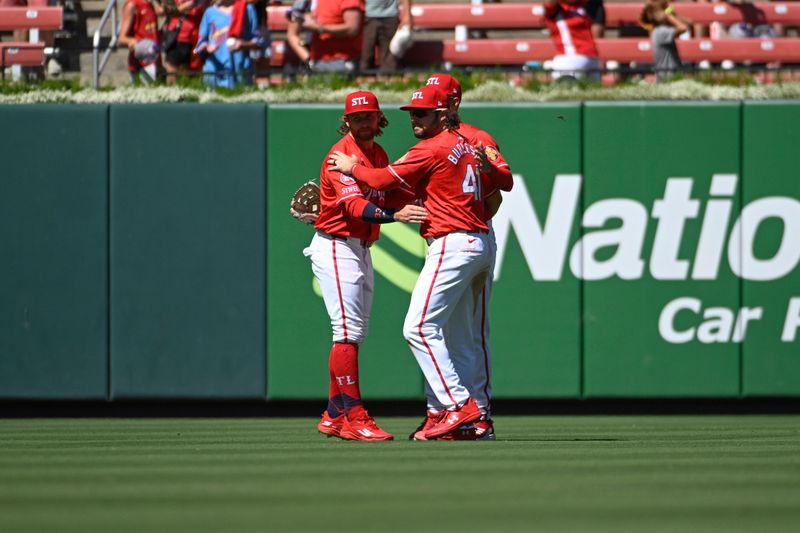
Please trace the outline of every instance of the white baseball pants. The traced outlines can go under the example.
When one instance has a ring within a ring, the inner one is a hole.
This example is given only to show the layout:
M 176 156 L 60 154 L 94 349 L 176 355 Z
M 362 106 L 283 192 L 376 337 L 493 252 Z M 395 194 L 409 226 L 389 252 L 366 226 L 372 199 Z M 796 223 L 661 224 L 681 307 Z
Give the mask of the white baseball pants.
M 425 377 L 427 394 L 436 400 L 429 406 L 438 409 L 456 409 L 470 398 L 471 377 L 468 369 L 475 368 L 478 351 L 474 349 L 452 352 L 446 340 L 445 331 L 449 331 L 446 337 L 461 336 L 470 338 L 470 342 L 465 340 L 462 344 L 472 344 L 473 331 L 471 310 L 475 304 L 476 288 L 485 285 L 485 281 L 491 274 L 491 246 L 488 234 L 459 232 L 430 240 L 425 263 L 412 293 L 404 325 L 404 335 Z
M 374 274 L 370 251 L 360 240 L 353 238 L 334 237 L 317 231 L 309 245 L 303 252 L 305 256 L 310 258 L 313 272 L 319 283 L 327 311 L 330 317 L 333 336 L 333 342 L 341 342 L 359 344 L 366 338 L 374 291 Z
M 496 241 L 491 223 L 489 223 L 490 231 L 488 238 L 490 261 L 490 269 L 487 276 L 476 279 L 455 308 L 451 323 L 458 327 L 445 326 L 445 339 L 457 372 L 462 379 L 470 394 L 484 414 L 490 415 L 491 398 L 492 394 L 490 381 L 492 358 L 490 346 L 489 305 L 496 255 Z M 426 396 L 428 400 L 428 407 L 439 410 L 435 397 L 426 386 Z M 459 324 L 469 324 L 469 328 L 463 328 Z

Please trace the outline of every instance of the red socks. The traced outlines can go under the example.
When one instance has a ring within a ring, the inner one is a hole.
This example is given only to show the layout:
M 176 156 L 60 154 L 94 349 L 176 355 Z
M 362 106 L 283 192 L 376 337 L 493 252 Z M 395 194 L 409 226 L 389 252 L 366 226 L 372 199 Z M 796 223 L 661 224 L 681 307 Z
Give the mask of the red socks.
M 360 394 L 358 379 L 358 344 L 334 343 L 330 353 L 329 368 L 331 376 L 329 410 L 331 402 L 338 403 L 337 407 L 344 410 L 350 419 L 364 410 Z M 339 394 L 338 402 L 333 401 L 334 394 Z

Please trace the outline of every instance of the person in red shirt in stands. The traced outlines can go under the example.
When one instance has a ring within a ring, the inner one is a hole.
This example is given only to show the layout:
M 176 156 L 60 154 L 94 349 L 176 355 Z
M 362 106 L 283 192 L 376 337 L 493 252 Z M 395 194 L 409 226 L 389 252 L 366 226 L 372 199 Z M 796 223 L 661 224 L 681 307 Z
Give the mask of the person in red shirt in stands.
M 313 72 L 336 72 L 342 74 L 354 73 L 357 67 L 362 47 L 362 23 L 364 15 L 364 0 L 317 0 L 315 8 L 301 19 L 291 19 L 287 31 L 287 40 L 302 62 L 307 62 Z M 304 30 L 313 32 L 310 49 L 306 50 L 298 38 L 291 38 L 298 35 Z
M 175 5 L 175 12 L 167 12 L 168 17 L 164 29 L 168 32 L 178 31 L 174 43 L 164 42 L 164 64 L 167 76 L 167 83 L 174 83 L 178 72 L 182 68 L 190 72 L 199 70 L 202 66 L 202 61 L 193 51 L 199 35 L 199 25 L 207 5 L 207 0 L 179 0 Z
M 133 81 L 139 81 L 146 83 L 155 81 L 161 69 L 161 64 L 157 15 L 154 6 L 150 0 L 127 0 L 124 6 L 119 39 L 119 43 L 129 49 L 128 62 L 128 69 Z M 146 43 L 152 43 L 151 47 L 141 47 Z
M 592 32 L 592 26 L 593 22 L 586 10 L 586 0 L 544 0 L 545 22 L 556 49 L 556 54 L 552 61 L 553 79 L 558 79 L 562 77 L 600 79 L 600 65 L 599 56 Z

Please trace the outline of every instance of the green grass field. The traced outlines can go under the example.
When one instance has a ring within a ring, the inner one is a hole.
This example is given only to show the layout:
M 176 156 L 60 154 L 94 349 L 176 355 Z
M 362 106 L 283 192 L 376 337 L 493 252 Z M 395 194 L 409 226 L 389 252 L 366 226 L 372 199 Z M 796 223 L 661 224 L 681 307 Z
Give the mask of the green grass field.
M 315 432 L 316 419 L 0 419 L 0 531 L 116 532 L 297 531 L 661 531 L 787 532 L 800 530 L 800 416 L 602 416 L 504 417 L 495 419 L 499 438 L 496 442 L 408 442 L 405 437 L 418 421 L 410 418 L 383 418 L 378 421 L 401 440 L 387 443 L 354 443 L 325 438 Z

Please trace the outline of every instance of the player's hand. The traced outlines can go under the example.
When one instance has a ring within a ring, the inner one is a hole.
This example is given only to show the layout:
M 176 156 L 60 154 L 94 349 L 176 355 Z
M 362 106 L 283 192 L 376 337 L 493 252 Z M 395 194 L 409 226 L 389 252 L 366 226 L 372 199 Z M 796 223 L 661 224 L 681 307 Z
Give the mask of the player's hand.
M 478 142 L 476 147 L 475 156 L 479 163 L 481 172 L 486 174 L 490 173 L 492 167 L 487 154 L 484 146 L 482 142 Z
M 425 208 L 410 203 L 394 213 L 394 220 L 400 222 L 408 224 L 420 224 L 426 220 L 427 216 L 427 212 Z
M 328 160 L 328 171 L 336 171 L 350 175 L 354 166 L 358 163 L 358 159 L 354 156 L 349 156 L 339 151 L 334 151 L 330 156 Z

